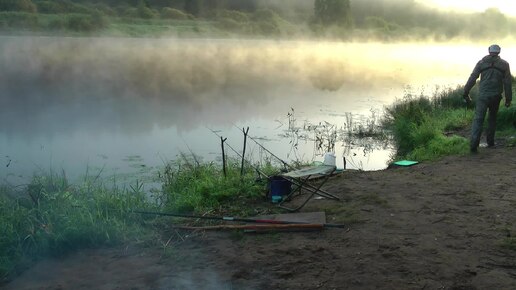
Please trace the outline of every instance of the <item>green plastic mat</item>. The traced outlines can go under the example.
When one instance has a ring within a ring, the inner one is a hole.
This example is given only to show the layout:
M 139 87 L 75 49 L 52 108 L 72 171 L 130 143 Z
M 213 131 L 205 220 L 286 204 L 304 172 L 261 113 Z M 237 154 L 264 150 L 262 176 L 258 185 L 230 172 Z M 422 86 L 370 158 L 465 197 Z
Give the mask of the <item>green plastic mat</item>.
M 403 166 L 411 166 L 419 163 L 418 161 L 402 160 L 400 161 L 398 161 L 393 163 L 394 165 Z

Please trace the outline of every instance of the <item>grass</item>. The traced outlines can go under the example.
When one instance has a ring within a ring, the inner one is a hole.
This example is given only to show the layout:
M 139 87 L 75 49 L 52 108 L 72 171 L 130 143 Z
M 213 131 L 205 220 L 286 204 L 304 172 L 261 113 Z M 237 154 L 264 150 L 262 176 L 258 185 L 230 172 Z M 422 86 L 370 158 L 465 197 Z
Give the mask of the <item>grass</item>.
M 163 188 L 152 196 L 143 191 L 141 183 L 125 188 L 119 188 L 115 185 L 105 186 L 95 177 L 87 178 L 79 185 L 71 185 L 64 174 L 50 174 L 35 176 L 29 184 L 15 188 L 5 185 L 0 186 L 0 253 L 0 281 L 8 280 L 40 258 L 62 255 L 77 249 L 116 245 L 124 243 L 137 243 L 144 246 L 151 245 L 162 246 L 164 255 L 173 255 L 173 251 L 171 237 L 162 235 L 170 225 L 171 218 L 132 214 L 132 210 L 169 211 L 177 213 L 244 216 L 274 212 L 266 201 L 267 179 L 259 178 L 254 167 L 246 164 L 241 175 L 240 160 L 229 159 L 225 176 L 220 165 L 213 163 L 203 163 L 195 156 L 183 155 L 179 161 L 169 163 L 160 174 Z M 267 163 L 260 171 L 271 175 L 280 170 Z M 172 222 L 183 223 L 187 221 L 177 219 Z
M 227 172 L 225 177 L 219 165 L 212 163 L 201 163 L 193 157 L 184 156 L 181 160 L 166 165 L 162 179 L 163 189 L 160 195 L 156 197 L 165 210 L 176 212 L 191 212 L 204 213 L 211 210 L 215 210 L 221 213 L 230 212 L 241 215 L 253 214 L 253 207 L 245 206 L 251 201 L 265 199 L 267 188 L 267 180 L 258 178 L 256 170 L 248 165 L 244 165 L 244 174 L 242 175 L 239 160 L 228 160 Z M 266 174 L 271 175 L 274 168 L 268 167 Z
M 4 186 L 0 191 L 0 247 L 2 251 L 0 255 L 0 281 L 15 274 L 33 261 L 46 256 L 61 255 L 80 248 L 97 247 L 107 245 L 114 245 L 131 240 L 135 241 L 150 234 L 147 230 L 141 227 L 142 217 L 130 214 L 132 209 L 148 206 L 144 193 L 140 191 L 112 188 L 108 188 L 101 185 L 75 186 L 68 184 L 65 176 L 52 173 L 44 176 L 37 176 L 25 187 L 20 191 Z
M 459 88 L 436 91 L 432 96 L 416 95 L 407 93 L 403 99 L 399 100 L 386 109 L 383 123 L 384 127 L 391 131 L 397 145 L 397 157 L 423 161 L 434 160 L 447 155 L 463 155 L 469 152 L 469 141 L 467 137 L 460 135 L 462 131 L 470 126 L 474 115 L 473 108 L 467 108 L 462 101 L 462 94 L 463 88 Z M 497 123 L 499 131 L 499 136 L 514 136 L 516 132 L 516 107 L 505 108 L 502 101 L 500 110 L 497 116 Z M 477 91 L 473 91 L 472 95 L 475 99 Z

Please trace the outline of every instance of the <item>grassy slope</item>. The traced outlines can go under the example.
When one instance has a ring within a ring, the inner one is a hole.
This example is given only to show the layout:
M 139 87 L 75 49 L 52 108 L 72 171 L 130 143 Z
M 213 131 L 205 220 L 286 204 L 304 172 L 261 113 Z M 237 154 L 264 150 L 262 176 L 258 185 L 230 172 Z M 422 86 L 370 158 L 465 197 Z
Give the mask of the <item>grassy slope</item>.
M 470 127 L 474 114 L 473 106 L 467 108 L 462 99 L 463 87 L 439 92 L 430 97 L 409 95 L 387 108 L 384 125 L 392 131 L 398 146 L 398 157 L 423 161 L 436 159 L 446 155 L 465 154 L 469 153 L 469 136 L 465 136 L 464 132 Z M 500 105 L 501 107 L 497 116 L 497 137 L 506 137 L 508 146 L 513 146 L 516 133 L 516 110 L 514 106 L 505 109 L 503 100 Z M 473 97 L 476 98 L 476 92 L 473 92 Z

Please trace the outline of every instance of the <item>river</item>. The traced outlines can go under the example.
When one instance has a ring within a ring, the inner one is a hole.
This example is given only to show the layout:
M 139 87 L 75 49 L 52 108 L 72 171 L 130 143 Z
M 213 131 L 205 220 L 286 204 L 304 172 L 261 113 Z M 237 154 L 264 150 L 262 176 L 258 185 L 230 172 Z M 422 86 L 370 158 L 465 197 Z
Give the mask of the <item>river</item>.
M 488 45 L 437 43 L 398 43 L 394 44 L 315 41 L 168 39 L 18 37 L 0 37 L 0 178 L 11 184 L 22 183 L 34 174 L 51 171 L 64 172 L 73 180 L 102 171 L 102 176 L 132 176 L 151 173 L 182 152 L 186 154 L 194 153 L 207 161 L 220 160 L 220 135 L 227 139 L 226 144 L 241 152 L 243 143 L 242 129 L 249 127 L 249 136 L 280 158 L 286 160 L 321 161 L 327 148 L 317 148 L 313 138 L 324 136 L 326 130 L 341 132 L 373 119 L 378 120 L 384 107 L 407 94 L 430 94 L 438 88 L 454 87 L 465 82 L 476 62 L 485 55 Z M 345 158 L 347 168 L 367 170 L 385 169 L 393 153 L 393 143 L 349 138 L 340 132 L 333 148 L 336 154 L 338 167 L 343 167 Z M 269 157 L 254 140 L 248 140 L 247 157 L 255 162 Z M 502 43 L 502 57 L 515 55 L 515 48 L 505 48 Z M 318 133 L 306 129 L 319 125 Z

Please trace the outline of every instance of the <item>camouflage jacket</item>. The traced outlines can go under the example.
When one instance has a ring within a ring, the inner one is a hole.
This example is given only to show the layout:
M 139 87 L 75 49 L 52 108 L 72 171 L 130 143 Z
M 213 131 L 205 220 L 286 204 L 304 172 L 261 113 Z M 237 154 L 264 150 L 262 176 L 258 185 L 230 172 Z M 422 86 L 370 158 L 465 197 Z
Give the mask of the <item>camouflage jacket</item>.
M 465 86 L 464 90 L 465 94 L 469 94 L 470 91 L 475 84 L 480 75 L 479 94 L 479 98 L 486 98 L 500 95 L 505 92 L 506 101 L 512 101 L 512 78 L 509 63 L 502 59 L 497 55 L 487 55 L 479 61 L 476 65 Z

